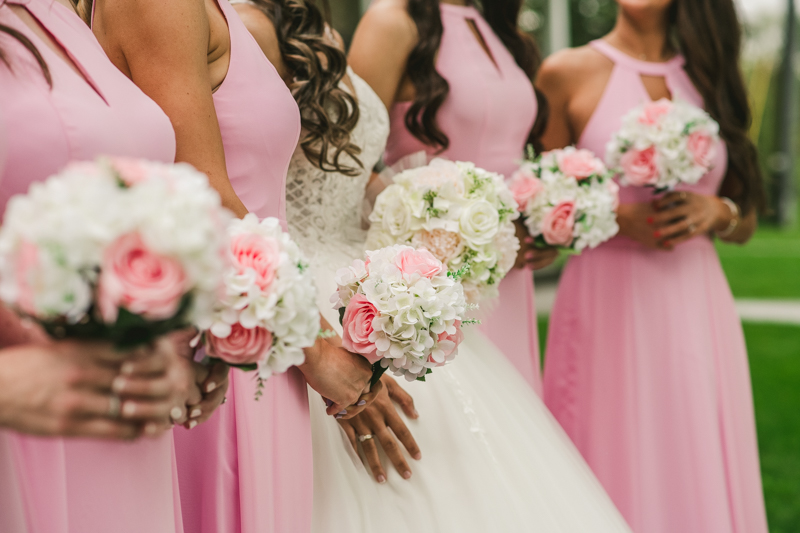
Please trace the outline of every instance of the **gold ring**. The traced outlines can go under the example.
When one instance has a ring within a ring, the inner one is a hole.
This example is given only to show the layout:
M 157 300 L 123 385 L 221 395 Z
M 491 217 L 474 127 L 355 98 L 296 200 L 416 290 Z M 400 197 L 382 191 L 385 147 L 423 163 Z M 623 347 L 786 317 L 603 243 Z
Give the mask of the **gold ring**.
M 373 435 L 369 434 L 365 434 L 367 435 L 362 435 L 358 436 L 358 438 L 359 442 L 363 443 L 368 440 L 373 439 Z

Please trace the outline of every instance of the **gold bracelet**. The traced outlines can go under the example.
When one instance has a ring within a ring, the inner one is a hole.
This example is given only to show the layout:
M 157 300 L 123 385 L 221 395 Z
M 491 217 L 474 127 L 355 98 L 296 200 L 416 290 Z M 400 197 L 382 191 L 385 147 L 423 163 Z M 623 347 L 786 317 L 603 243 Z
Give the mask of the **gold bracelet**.
M 739 206 L 729 198 L 725 197 L 721 197 L 720 199 L 730 210 L 732 218 L 727 228 L 721 231 L 717 231 L 716 234 L 719 238 L 727 238 L 735 231 L 739 224 L 741 214 Z

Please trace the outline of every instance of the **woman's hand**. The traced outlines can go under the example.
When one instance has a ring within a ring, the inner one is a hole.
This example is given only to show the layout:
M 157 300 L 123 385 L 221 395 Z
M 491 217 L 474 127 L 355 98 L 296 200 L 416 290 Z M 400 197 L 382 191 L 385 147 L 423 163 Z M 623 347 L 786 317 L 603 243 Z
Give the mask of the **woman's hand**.
M 142 348 L 124 354 L 103 343 L 64 341 L 49 344 L 17 346 L 0 352 L 0 426 L 35 435 L 120 439 L 133 439 L 143 435 L 158 436 L 171 426 L 170 413 L 174 406 L 174 393 L 181 385 L 172 365 L 178 359 L 168 342 L 160 341 L 152 348 Z
M 187 420 L 181 421 L 186 429 L 191 429 L 208 420 L 215 410 L 224 402 L 229 386 L 229 366 L 222 362 L 218 362 L 209 367 L 197 363 L 191 362 L 192 371 L 194 376 L 194 381 L 189 394 L 185 402 Z
M 412 472 L 398 443 L 398 439 L 413 458 L 417 460 L 421 459 L 420 449 L 408 428 L 398 414 L 392 401 L 396 402 L 409 418 L 415 419 L 419 416 L 414 407 L 413 400 L 391 377 L 384 375 L 381 380 L 385 385 L 373 403 L 357 416 L 349 420 L 339 421 L 357 454 L 360 441 L 370 468 L 376 480 L 380 483 L 386 482 L 386 475 L 380 460 L 376 440 L 380 443 L 387 456 L 404 479 L 410 479 Z
M 371 365 L 364 357 L 350 352 L 337 345 L 339 339 L 318 339 L 314 347 L 306 349 L 306 362 L 299 367 L 310 386 L 328 400 L 327 413 L 338 418 L 351 418 L 360 412 L 375 399 L 381 388 L 380 383 L 367 392 L 372 373 Z
M 620 227 L 619 234 L 626 236 L 642 244 L 648 248 L 655 249 L 659 248 L 659 242 L 654 233 L 653 223 L 657 214 L 652 203 L 634 203 L 630 204 L 620 204 L 617 210 L 617 221 Z
M 725 229 L 730 222 L 731 214 L 730 210 L 717 196 L 709 196 L 686 191 L 672 191 L 652 203 L 657 213 L 653 216 L 652 223 L 654 237 L 662 248 L 669 249 L 696 236 L 707 234 L 714 230 L 719 231 Z
M 532 270 L 538 270 L 546 267 L 553 263 L 559 254 L 558 249 L 552 247 L 544 248 L 539 248 L 534 245 L 534 238 L 530 236 L 526 227 L 520 219 L 515 221 L 516 235 L 520 243 L 520 248 L 516 256 L 515 267 L 519 269 L 526 268 Z

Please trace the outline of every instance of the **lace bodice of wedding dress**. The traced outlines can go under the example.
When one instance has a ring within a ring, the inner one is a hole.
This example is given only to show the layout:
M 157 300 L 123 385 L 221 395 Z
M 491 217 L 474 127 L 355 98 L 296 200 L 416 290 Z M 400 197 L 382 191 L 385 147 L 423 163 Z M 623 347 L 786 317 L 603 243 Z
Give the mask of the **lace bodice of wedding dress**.
M 338 268 L 346 266 L 363 252 L 365 233 L 361 226 L 361 217 L 364 192 L 374 166 L 382 155 L 389 132 L 389 118 L 384 104 L 369 86 L 348 67 L 348 73 L 354 89 L 360 112 L 358 124 L 351 134 L 351 142 L 362 149 L 359 158 L 364 167 L 358 175 L 350 176 L 335 172 L 326 172 L 313 165 L 306 157 L 302 149 L 298 146 L 291 161 L 286 187 L 286 208 L 290 234 L 304 252 L 312 265 L 326 264 Z M 359 167 L 347 154 L 343 154 L 342 160 L 346 165 Z M 346 83 L 341 83 L 344 90 L 350 91 Z

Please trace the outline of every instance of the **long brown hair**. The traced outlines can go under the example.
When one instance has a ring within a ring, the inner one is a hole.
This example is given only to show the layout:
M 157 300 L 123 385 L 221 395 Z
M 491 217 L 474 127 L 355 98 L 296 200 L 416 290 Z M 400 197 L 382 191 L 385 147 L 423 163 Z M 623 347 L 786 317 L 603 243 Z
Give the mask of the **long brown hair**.
M 405 117 L 405 125 L 414 136 L 427 145 L 440 147 L 444 151 L 449 145 L 449 138 L 440 128 L 436 119 L 436 115 L 449 94 L 449 84 L 436 69 L 435 63 L 443 32 L 439 0 L 408 0 L 408 13 L 416 25 L 419 41 L 408 57 L 406 72 L 415 89 L 416 95 Z M 484 0 L 481 7 L 482 15 L 495 33 L 512 55 L 519 66 L 533 82 L 541 62 L 541 55 L 533 38 L 520 30 L 517 23 L 523 0 Z M 540 108 L 536 121 L 528 142 L 537 142 L 544 125 L 547 113 L 546 101 L 536 93 Z
M 293 78 L 289 86 L 301 111 L 304 134 L 300 141 L 300 145 L 309 161 L 323 171 L 335 171 L 348 175 L 356 175 L 360 170 L 341 161 L 342 154 L 346 154 L 361 167 L 358 157 L 361 151 L 359 147 L 351 142 L 350 136 L 359 119 L 359 108 L 354 96 L 341 88 L 340 83 L 346 74 L 347 60 L 345 53 L 329 41 L 326 35 L 327 25 L 325 16 L 312 0 L 248 0 L 269 18 L 276 28 L 281 54 Z
M 17 30 L 8 26 L 0 24 L 0 33 L 5 33 L 23 45 L 34 57 L 38 63 L 48 84 L 52 87 L 52 78 L 48 66 L 39 50 L 29 38 Z M 12 68 L 5 50 L 0 47 L 0 60 L 10 68 Z M 1 7 L 4 3 L 0 3 Z
M 753 208 L 762 209 L 764 205 L 763 179 L 757 158 L 757 149 L 748 135 L 751 120 L 751 113 L 745 85 L 739 65 L 742 36 L 741 27 L 733 0 L 675 0 L 669 11 L 670 30 L 677 42 L 677 46 L 686 59 L 685 69 L 704 101 L 707 112 L 720 124 L 720 137 L 728 144 L 728 172 L 722 186 L 722 192 L 738 204 L 744 213 L 749 213 Z

